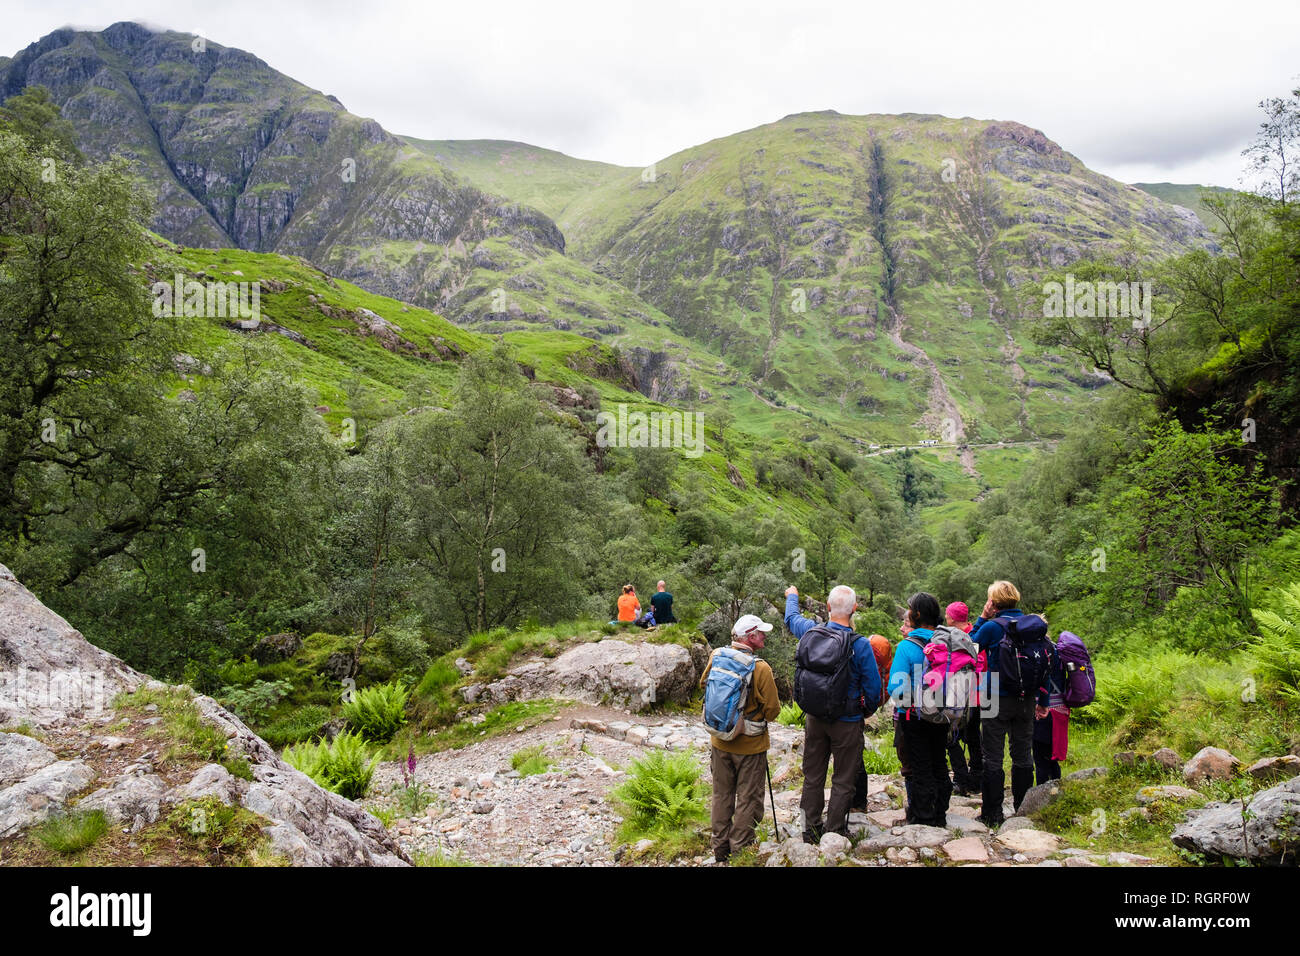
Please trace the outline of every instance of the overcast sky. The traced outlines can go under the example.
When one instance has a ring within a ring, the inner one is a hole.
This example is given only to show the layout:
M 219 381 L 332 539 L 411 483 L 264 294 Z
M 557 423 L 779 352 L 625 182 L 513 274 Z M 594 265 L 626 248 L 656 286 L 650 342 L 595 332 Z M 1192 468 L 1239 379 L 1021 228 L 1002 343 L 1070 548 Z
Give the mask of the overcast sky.
M 713 0 L 416 2 L 397 0 L 269 0 L 77 2 L 70 0 L 6 0 L 0 32 L 0 54 L 9 55 L 65 24 L 98 29 L 122 19 L 202 34 L 219 44 L 243 48 L 305 84 L 335 94 L 351 112 L 374 118 L 392 132 L 431 138 L 518 139 L 585 158 L 641 167 L 683 148 L 801 111 L 831 108 L 847 114 L 917 112 L 1018 121 L 1040 129 L 1091 167 L 1123 181 L 1174 181 L 1236 186 L 1242 183 L 1241 149 L 1255 136 L 1261 98 L 1285 95 L 1300 82 L 1300 2 L 1245 0 L 1216 3 L 1097 2 L 1059 6 L 1043 0 L 905 0 L 891 4 L 810 0 L 719 2 Z

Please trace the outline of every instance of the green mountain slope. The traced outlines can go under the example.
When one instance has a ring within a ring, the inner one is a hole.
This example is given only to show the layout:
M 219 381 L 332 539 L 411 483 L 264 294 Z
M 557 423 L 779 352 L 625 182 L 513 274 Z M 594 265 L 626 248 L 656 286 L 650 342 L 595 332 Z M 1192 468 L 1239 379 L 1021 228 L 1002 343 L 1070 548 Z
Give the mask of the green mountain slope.
M 496 140 L 423 140 L 412 137 L 402 138 L 481 188 L 537 208 L 553 219 L 559 219 L 568 205 L 585 192 L 632 170 L 628 167 L 573 158 L 562 153 L 517 142 Z
M 681 333 L 717 344 L 728 360 L 829 418 L 878 416 L 883 438 L 943 430 L 973 439 L 1027 437 L 1057 432 L 1095 384 L 1085 370 L 1035 348 L 1021 334 L 1017 290 L 1031 285 L 1045 268 L 1067 264 L 1087 252 L 1131 242 L 1148 255 L 1166 254 L 1209 240 L 1200 222 L 1142 192 L 1092 172 L 1040 133 L 1017 124 L 911 115 L 849 117 L 829 112 L 799 115 L 686 150 L 656 164 L 653 182 L 631 172 L 571 203 L 559 220 L 571 253 L 615 278 L 672 317 Z

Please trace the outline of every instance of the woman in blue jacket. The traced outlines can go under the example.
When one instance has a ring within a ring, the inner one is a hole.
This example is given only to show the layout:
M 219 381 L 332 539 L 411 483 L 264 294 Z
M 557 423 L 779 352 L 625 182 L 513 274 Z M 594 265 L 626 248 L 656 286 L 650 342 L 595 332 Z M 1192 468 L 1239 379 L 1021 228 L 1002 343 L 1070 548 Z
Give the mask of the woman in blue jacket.
M 940 607 L 937 598 L 925 592 L 918 592 L 909 599 L 906 622 L 912 629 L 895 651 L 889 678 L 889 690 L 894 702 L 903 750 L 902 757 L 908 768 L 907 789 L 908 793 L 907 822 L 945 828 L 952 786 L 947 763 L 948 726 L 922 720 L 911 705 L 920 700 L 926 666 L 924 650 L 940 621 Z

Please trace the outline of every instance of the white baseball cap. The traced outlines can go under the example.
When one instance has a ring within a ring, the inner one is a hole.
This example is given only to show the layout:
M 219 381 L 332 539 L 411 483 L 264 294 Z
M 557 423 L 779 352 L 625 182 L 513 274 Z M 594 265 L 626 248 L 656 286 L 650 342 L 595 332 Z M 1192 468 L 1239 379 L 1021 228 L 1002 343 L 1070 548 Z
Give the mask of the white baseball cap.
M 756 615 L 747 614 L 740 617 L 732 627 L 732 636 L 743 638 L 755 631 L 771 632 L 773 625 L 766 623 Z

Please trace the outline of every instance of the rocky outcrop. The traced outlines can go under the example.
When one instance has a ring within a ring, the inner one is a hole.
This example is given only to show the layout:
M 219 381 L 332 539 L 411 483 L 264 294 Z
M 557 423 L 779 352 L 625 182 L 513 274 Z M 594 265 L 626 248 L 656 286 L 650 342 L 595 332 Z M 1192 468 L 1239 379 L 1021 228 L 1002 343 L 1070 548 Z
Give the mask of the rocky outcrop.
M 1245 804 L 1239 799 L 1226 803 L 1211 803 L 1202 809 L 1189 811 L 1185 821 L 1174 829 L 1171 839 L 1176 846 L 1213 858 L 1227 858 L 1271 865 L 1286 863 L 1295 866 L 1300 849 L 1300 777 L 1293 777 L 1285 782 L 1258 793 Z
M 484 700 L 496 703 L 512 700 L 557 697 L 614 705 L 638 712 L 652 705 L 667 702 L 686 703 L 694 691 L 699 673 L 695 660 L 686 648 L 675 644 L 628 643 L 616 639 L 578 645 L 551 661 L 533 661 L 514 668 L 502 679 L 487 685 L 472 685 L 464 689 L 463 696 L 470 702 Z
M 279 759 L 274 750 L 234 715 L 206 696 L 191 698 L 201 721 L 222 731 L 231 760 L 246 761 L 251 781 L 234 776 L 224 766 L 208 764 L 184 780 L 172 780 L 154 760 L 157 737 L 141 740 L 120 729 L 120 704 L 138 693 L 174 690 L 126 666 L 119 659 L 96 647 L 16 581 L 8 569 L 0 565 L 0 725 L 29 727 L 40 739 L 20 733 L 0 733 L 0 839 L 12 837 L 55 814 L 71 809 L 100 811 L 113 823 L 135 830 L 156 823 L 168 807 L 206 797 L 262 816 L 271 850 L 297 865 L 405 865 L 405 855 L 377 820 L 354 803 L 328 791 Z M 112 721 L 114 736 L 94 738 L 99 726 Z M 145 718 L 141 732 L 155 728 L 160 718 Z

